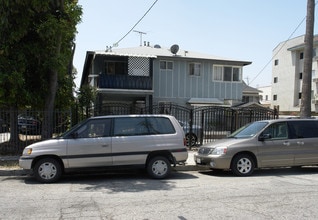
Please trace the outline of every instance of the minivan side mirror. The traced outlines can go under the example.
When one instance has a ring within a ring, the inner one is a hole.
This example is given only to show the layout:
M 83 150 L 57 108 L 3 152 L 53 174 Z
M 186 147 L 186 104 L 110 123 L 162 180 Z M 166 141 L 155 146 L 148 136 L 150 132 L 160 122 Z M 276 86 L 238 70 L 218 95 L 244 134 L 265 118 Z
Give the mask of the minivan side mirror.
M 259 141 L 263 141 L 267 139 L 270 139 L 271 137 L 271 135 L 269 134 L 261 134 L 258 139 Z

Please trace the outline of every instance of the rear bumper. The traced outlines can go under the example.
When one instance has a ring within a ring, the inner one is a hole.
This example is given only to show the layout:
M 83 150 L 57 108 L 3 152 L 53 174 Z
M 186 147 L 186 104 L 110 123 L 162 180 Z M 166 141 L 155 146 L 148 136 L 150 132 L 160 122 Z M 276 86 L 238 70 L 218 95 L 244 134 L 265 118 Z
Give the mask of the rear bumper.
M 187 149 L 186 151 L 178 152 L 173 152 L 173 155 L 175 159 L 176 164 L 177 163 L 184 163 L 188 158 L 188 154 Z

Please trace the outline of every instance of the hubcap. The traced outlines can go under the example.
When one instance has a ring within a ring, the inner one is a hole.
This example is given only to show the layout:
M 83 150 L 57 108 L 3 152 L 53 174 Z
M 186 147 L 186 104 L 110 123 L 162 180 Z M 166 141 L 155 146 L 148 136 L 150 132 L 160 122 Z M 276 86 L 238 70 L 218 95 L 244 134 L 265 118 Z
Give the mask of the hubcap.
M 156 161 L 152 166 L 152 170 L 154 174 L 155 173 L 157 175 L 164 175 L 167 171 L 168 167 L 166 163 L 164 161 L 160 160 Z
M 38 172 L 41 177 L 41 178 L 46 179 L 50 179 L 54 178 L 57 172 L 56 166 L 53 164 L 48 162 L 46 163 L 41 164 L 41 165 L 38 170 Z
M 251 171 L 252 166 L 252 162 L 248 159 L 246 158 L 242 158 L 238 161 L 237 165 L 237 169 L 238 167 L 239 172 L 245 174 Z

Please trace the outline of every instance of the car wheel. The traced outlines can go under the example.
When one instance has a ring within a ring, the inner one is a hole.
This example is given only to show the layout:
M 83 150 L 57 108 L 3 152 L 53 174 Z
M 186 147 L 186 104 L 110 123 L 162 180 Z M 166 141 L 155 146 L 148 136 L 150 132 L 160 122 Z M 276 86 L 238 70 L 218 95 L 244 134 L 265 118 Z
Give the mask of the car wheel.
M 197 138 L 195 134 L 186 134 L 186 145 L 189 146 L 195 146 L 197 142 Z
M 248 176 L 252 174 L 254 170 L 255 166 L 255 164 L 254 160 L 250 155 L 246 154 L 241 154 L 236 156 L 235 156 L 233 160 L 231 165 L 231 169 L 234 174 L 238 176 Z
M 60 163 L 60 162 L 53 158 L 45 158 L 40 160 L 35 164 L 34 169 L 34 174 L 37 180 L 43 183 L 52 183 L 57 181 L 62 175 L 62 167 Z
M 147 165 L 147 171 L 149 175 L 153 178 L 157 179 L 161 179 L 165 178 L 170 174 L 171 170 L 171 165 L 169 161 L 166 157 L 158 156 L 151 159 L 150 160 Z

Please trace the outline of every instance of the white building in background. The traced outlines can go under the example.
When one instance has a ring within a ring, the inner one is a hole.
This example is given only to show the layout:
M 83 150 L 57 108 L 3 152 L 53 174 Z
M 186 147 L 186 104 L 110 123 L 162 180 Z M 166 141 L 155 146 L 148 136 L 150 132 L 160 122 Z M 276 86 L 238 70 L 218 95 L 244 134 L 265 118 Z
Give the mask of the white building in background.
M 272 86 L 270 85 L 266 86 L 257 87 L 258 90 L 260 90 L 260 98 L 259 100 L 260 104 L 261 104 L 266 107 L 271 107 L 271 99 L 272 101 L 271 94 Z
M 302 81 L 304 57 L 304 35 L 279 43 L 273 51 L 272 76 L 272 103 L 271 107 L 275 106 L 279 106 L 279 112 L 299 112 L 300 108 L 302 85 Z M 318 59 L 316 51 L 318 47 L 318 36 L 315 36 L 314 39 L 313 57 L 312 72 L 312 92 L 311 96 L 312 102 L 312 107 L 311 105 L 312 112 L 318 112 L 318 77 L 317 73 L 318 65 Z

